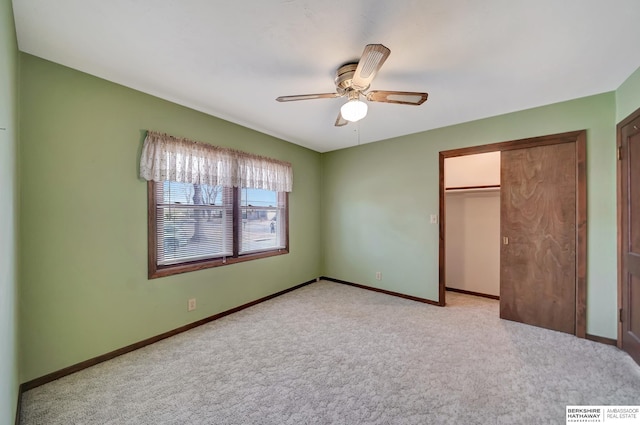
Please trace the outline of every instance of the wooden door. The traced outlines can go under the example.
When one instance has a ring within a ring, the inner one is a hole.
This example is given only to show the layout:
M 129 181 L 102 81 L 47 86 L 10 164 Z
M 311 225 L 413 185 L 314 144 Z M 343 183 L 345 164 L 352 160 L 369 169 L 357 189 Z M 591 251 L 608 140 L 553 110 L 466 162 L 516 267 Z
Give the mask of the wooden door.
M 575 143 L 559 143 L 513 150 L 503 151 L 501 161 L 501 231 L 500 318 L 573 334 L 576 333 L 576 229 L 577 198 L 576 193 L 577 159 Z
M 631 121 L 620 127 L 619 147 L 620 151 L 619 158 L 619 207 L 621 215 L 619 226 L 621 241 L 621 285 L 620 298 L 622 311 L 620 315 L 622 332 L 621 339 L 622 349 L 630 354 L 633 359 L 640 364 L 640 111 Z

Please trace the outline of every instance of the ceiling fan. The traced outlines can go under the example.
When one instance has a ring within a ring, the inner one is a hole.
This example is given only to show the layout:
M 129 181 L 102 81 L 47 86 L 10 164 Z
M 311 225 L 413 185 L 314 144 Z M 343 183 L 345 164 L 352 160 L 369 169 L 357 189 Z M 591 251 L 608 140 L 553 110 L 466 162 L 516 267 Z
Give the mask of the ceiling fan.
M 368 107 L 366 103 L 360 100 L 361 95 L 369 101 L 410 105 L 422 105 L 427 99 L 429 93 L 415 92 L 373 90 L 367 92 L 373 79 L 390 54 L 390 49 L 381 44 L 368 44 L 365 48 L 358 63 L 348 63 L 338 68 L 335 79 L 336 93 L 328 93 L 282 96 L 275 99 L 282 102 L 328 98 L 347 97 L 348 101 L 341 108 L 334 126 L 343 126 L 351 122 L 355 122 L 365 117 Z

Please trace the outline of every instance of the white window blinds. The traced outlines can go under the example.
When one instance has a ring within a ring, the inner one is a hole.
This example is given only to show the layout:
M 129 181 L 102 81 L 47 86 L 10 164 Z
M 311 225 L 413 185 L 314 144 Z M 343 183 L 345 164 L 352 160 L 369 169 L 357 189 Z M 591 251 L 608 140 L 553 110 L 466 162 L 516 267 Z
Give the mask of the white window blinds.
M 233 189 L 220 186 L 213 186 L 197 184 L 172 182 L 167 181 L 155 185 L 156 197 L 156 215 L 157 265 L 168 265 L 213 258 L 233 256 Z

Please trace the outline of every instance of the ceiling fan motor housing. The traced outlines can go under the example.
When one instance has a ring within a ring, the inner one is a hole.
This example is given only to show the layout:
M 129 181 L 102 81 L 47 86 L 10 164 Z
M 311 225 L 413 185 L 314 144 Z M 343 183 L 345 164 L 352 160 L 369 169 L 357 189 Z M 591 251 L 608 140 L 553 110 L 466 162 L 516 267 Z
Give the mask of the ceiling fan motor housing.
M 358 63 L 349 63 L 342 66 L 337 70 L 335 79 L 335 83 L 337 91 L 342 95 L 343 95 L 352 88 L 352 80 L 358 65 Z M 365 90 L 369 87 L 367 87 L 361 90 Z

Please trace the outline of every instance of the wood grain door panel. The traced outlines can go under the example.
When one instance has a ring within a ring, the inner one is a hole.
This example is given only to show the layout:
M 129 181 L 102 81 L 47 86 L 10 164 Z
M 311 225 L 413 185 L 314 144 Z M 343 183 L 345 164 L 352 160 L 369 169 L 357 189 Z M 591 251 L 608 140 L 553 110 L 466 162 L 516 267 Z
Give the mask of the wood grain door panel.
M 503 239 L 501 255 L 500 317 L 506 319 L 573 334 L 576 330 L 576 150 L 575 143 L 560 143 L 502 152 L 501 179 L 501 232 Z
M 633 343 L 638 344 L 640 341 L 640 309 L 629 309 L 629 324 L 627 332 L 627 339 L 634 338 L 628 343 Z M 629 304 L 637 306 L 640 305 L 640 279 L 639 275 L 630 275 L 629 296 Z
M 622 349 L 630 354 L 634 360 L 640 364 L 640 112 L 636 112 L 636 117 L 622 127 L 620 133 L 620 156 L 619 173 L 621 221 L 620 225 L 621 241 L 621 305 Z

